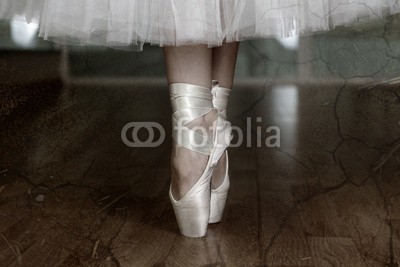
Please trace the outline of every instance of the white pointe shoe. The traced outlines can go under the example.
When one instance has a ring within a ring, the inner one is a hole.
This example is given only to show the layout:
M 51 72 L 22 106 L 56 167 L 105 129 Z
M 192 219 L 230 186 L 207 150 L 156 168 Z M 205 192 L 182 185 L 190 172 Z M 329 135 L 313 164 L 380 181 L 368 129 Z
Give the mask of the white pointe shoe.
M 170 95 L 173 112 L 172 120 L 173 124 L 173 138 L 177 144 L 182 146 L 190 150 L 209 156 L 205 170 L 193 187 L 180 199 L 176 200 L 172 194 L 170 186 L 169 195 L 181 233 L 185 236 L 190 237 L 200 237 L 205 236 L 210 216 L 210 200 L 211 198 L 210 183 L 214 167 L 229 145 L 229 141 L 225 144 L 224 134 L 230 133 L 230 123 L 222 120 L 218 115 L 216 121 L 216 128 L 213 134 L 213 138 L 209 138 L 198 133 L 186 127 L 187 124 L 215 109 L 213 105 L 211 91 L 209 88 L 183 83 L 175 83 L 170 85 Z M 201 146 L 196 144 L 202 144 Z
M 211 189 L 210 214 L 209 223 L 216 223 L 220 221 L 222 217 L 225 206 L 228 193 L 230 185 L 229 175 L 228 171 L 229 167 L 228 153 L 229 152 L 225 151 L 226 159 L 226 168 L 223 182 L 219 187 L 215 189 Z M 217 80 L 212 80 L 212 87 L 213 103 L 214 107 L 218 109 L 218 115 L 221 119 L 226 121 L 227 117 L 226 112 L 227 105 L 231 90 L 227 88 L 220 87 Z

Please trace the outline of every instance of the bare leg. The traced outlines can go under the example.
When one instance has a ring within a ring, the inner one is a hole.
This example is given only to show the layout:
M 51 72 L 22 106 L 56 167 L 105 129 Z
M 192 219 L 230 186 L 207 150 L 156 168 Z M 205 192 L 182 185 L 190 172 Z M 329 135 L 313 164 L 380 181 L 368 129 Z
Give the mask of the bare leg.
M 164 47 L 164 54 L 167 73 L 168 84 L 177 83 L 187 83 L 210 88 L 212 77 L 212 50 L 203 45 L 192 46 Z M 201 176 L 205 169 L 208 161 L 208 156 L 189 150 L 183 147 L 178 146 L 174 143 L 172 148 L 171 163 L 172 172 L 171 179 L 171 187 L 172 193 L 177 200 L 183 197 L 193 186 Z M 187 127 L 202 126 L 209 130 L 209 137 L 212 131 L 212 125 L 216 118 L 216 112 L 212 111 L 190 123 Z
M 225 43 L 221 46 L 212 49 L 212 79 L 219 81 L 220 86 L 231 89 L 233 84 L 236 64 L 237 57 L 239 46 L 239 42 L 233 42 L 231 43 Z
M 231 89 L 233 85 L 236 63 L 237 56 L 239 47 L 239 42 L 234 42 L 232 43 L 225 43 L 221 46 L 212 49 L 212 79 L 219 81 L 220 86 Z M 225 174 L 226 158 L 224 154 L 220 159 L 217 165 L 214 170 L 213 176 L 211 182 L 211 187 L 214 189 L 218 187 L 223 181 Z

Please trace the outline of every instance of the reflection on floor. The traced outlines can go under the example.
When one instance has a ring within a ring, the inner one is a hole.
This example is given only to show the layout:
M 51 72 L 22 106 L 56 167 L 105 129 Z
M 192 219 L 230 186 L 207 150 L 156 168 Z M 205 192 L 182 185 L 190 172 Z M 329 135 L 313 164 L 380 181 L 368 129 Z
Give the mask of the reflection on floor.
M 190 239 L 180 236 L 167 193 L 169 183 L 170 111 L 167 88 L 142 89 L 134 86 L 65 86 L 55 81 L 13 88 L 13 95 L 2 103 L 0 143 L 0 261 L 3 266 L 23 264 L 33 266 L 80 265 L 103 266 L 162 265 L 229 265 L 354 266 L 396 266 L 400 258 L 400 90 L 395 87 L 382 87 L 362 90 L 342 84 L 323 87 L 284 85 L 254 88 L 235 88 L 229 107 L 229 115 L 233 124 L 243 130 L 245 141 L 241 146 L 230 148 L 231 170 L 231 189 L 223 222 L 210 226 L 206 238 Z M 157 148 L 130 148 L 121 142 L 121 128 L 131 121 L 153 121 L 163 124 L 167 140 Z M 281 134 L 280 147 L 266 147 L 264 141 L 268 137 L 267 128 L 278 125 Z M 257 148 L 256 132 L 261 129 L 261 146 Z M 245 136 L 251 120 L 251 136 Z M 15 105 L 6 105 L 11 99 Z

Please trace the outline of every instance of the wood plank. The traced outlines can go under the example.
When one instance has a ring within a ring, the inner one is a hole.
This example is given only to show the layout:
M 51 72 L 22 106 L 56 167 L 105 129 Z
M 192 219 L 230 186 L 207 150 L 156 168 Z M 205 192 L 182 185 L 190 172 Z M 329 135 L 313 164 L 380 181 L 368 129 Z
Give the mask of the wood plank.
M 349 238 L 337 237 L 309 237 L 308 240 L 312 256 L 315 263 L 318 266 L 324 267 L 325 266 L 338 266 L 361 267 L 366 266 L 366 264 L 363 260 L 353 241 Z
M 388 263 L 397 264 L 395 263 L 399 264 L 400 262 L 400 220 L 398 219 L 393 220 L 393 218 L 391 222 L 392 228 L 392 233 L 393 243 L 391 248 L 389 245 L 389 250 L 391 250 L 391 257 L 388 262 Z
M 293 186 L 300 186 L 308 182 L 309 176 L 299 176 L 300 170 L 304 173 L 309 173 L 307 169 L 305 170 L 297 161 L 278 150 L 274 149 L 258 151 L 258 160 L 259 164 L 258 173 L 260 181 L 260 193 L 262 233 L 261 239 L 262 245 L 262 263 L 267 265 L 276 266 L 288 265 L 295 266 L 311 266 L 310 252 L 305 234 L 300 223 L 299 211 L 295 205 L 295 201 L 293 191 Z
M 168 195 L 165 187 L 158 198 L 149 199 L 139 198 L 131 198 L 126 201 L 131 203 L 127 207 L 129 211 L 124 223 L 115 239 L 110 246 L 112 252 L 122 266 L 150 266 L 160 264 L 164 262 L 171 250 L 172 245 L 178 234 L 178 230 L 171 205 L 168 199 Z
M 4 232 L 2 234 L 9 244 L 2 238 L 2 244 L 0 247 L 0 261 L 4 264 L 9 265 L 16 260 L 15 251 L 18 255 L 22 255 L 28 250 L 35 244 L 37 240 L 44 236 L 48 231 L 55 223 L 51 221 L 46 222 L 42 221 L 38 221 L 36 217 L 32 218 L 31 217 L 27 217 L 19 221 Z M 14 250 L 14 251 L 10 248 L 9 243 Z
M 263 243 L 263 263 L 269 266 L 281 266 L 285 265 L 296 266 L 312 266 L 314 261 L 310 258 L 311 254 L 305 233 L 300 223 L 299 210 L 293 207 L 293 203 L 291 203 L 291 192 L 263 192 L 262 203 L 263 207 L 262 220 L 263 234 L 262 239 Z
M 255 265 L 260 263 L 259 247 L 259 233 L 258 210 L 256 175 L 256 171 L 233 171 L 231 174 L 231 186 L 224 215 L 221 222 L 217 225 L 209 227 L 209 231 L 220 230 L 220 239 L 217 245 L 218 259 L 217 263 L 228 266 L 232 266 Z
M 343 227 L 345 227 L 339 213 L 334 204 L 328 195 L 318 195 L 314 197 L 314 198 L 307 202 L 298 206 L 300 219 L 299 223 L 302 227 L 303 231 L 309 235 L 316 236 L 336 236 L 339 234 L 343 234 Z M 348 237 L 347 235 L 342 237 Z
M 351 238 L 367 265 L 374 266 L 383 265 L 389 262 L 390 255 L 389 251 L 390 233 L 390 228 L 387 222 L 388 218 L 383 200 L 377 189 L 374 181 L 370 178 L 364 186 L 358 187 L 351 185 L 345 186 L 339 190 L 336 190 L 329 193 L 329 198 L 331 203 L 338 212 L 338 217 L 337 221 L 338 225 L 335 237 L 347 237 Z
M 218 257 L 218 250 L 219 236 L 218 234 L 214 235 L 212 232 L 208 232 L 206 237 L 200 238 L 190 238 L 179 236 L 174 241 L 172 249 L 165 262 L 165 266 L 197 266 L 208 265 L 216 262 Z
M 287 225 L 279 234 L 274 241 L 273 245 L 266 253 L 265 257 L 265 262 L 267 266 L 314 266 L 314 261 L 311 255 L 312 255 L 310 251 L 306 236 L 300 229 L 294 229 Z
M 40 266 L 59 266 L 63 261 L 70 253 L 64 248 L 60 247 L 55 243 L 48 239 L 47 237 L 51 237 L 56 238 L 64 232 L 60 229 L 53 229 L 45 234 L 42 240 L 38 239 L 35 244 L 25 251 L 22 255 L 24 266 L 33 266 L 31 267 Z M 20 266 L 19 262 L 16 260 L 9 265 L 12 266 Z

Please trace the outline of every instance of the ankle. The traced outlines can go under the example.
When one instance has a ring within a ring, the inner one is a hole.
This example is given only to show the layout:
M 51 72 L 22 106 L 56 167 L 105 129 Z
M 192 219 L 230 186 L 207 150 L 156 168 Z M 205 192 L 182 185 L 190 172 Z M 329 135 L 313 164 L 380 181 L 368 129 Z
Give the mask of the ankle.
M 214 122 L 216 121 L 218 114 L 216 110 L 212 110 L 206 114 L 194 120 L 185 126 L 190 129 L 201 130 L 201 132 L 200 133 L 204 135 L 205 133 L 208 137 L 212 137 L 212 133 L 214 132 Z

